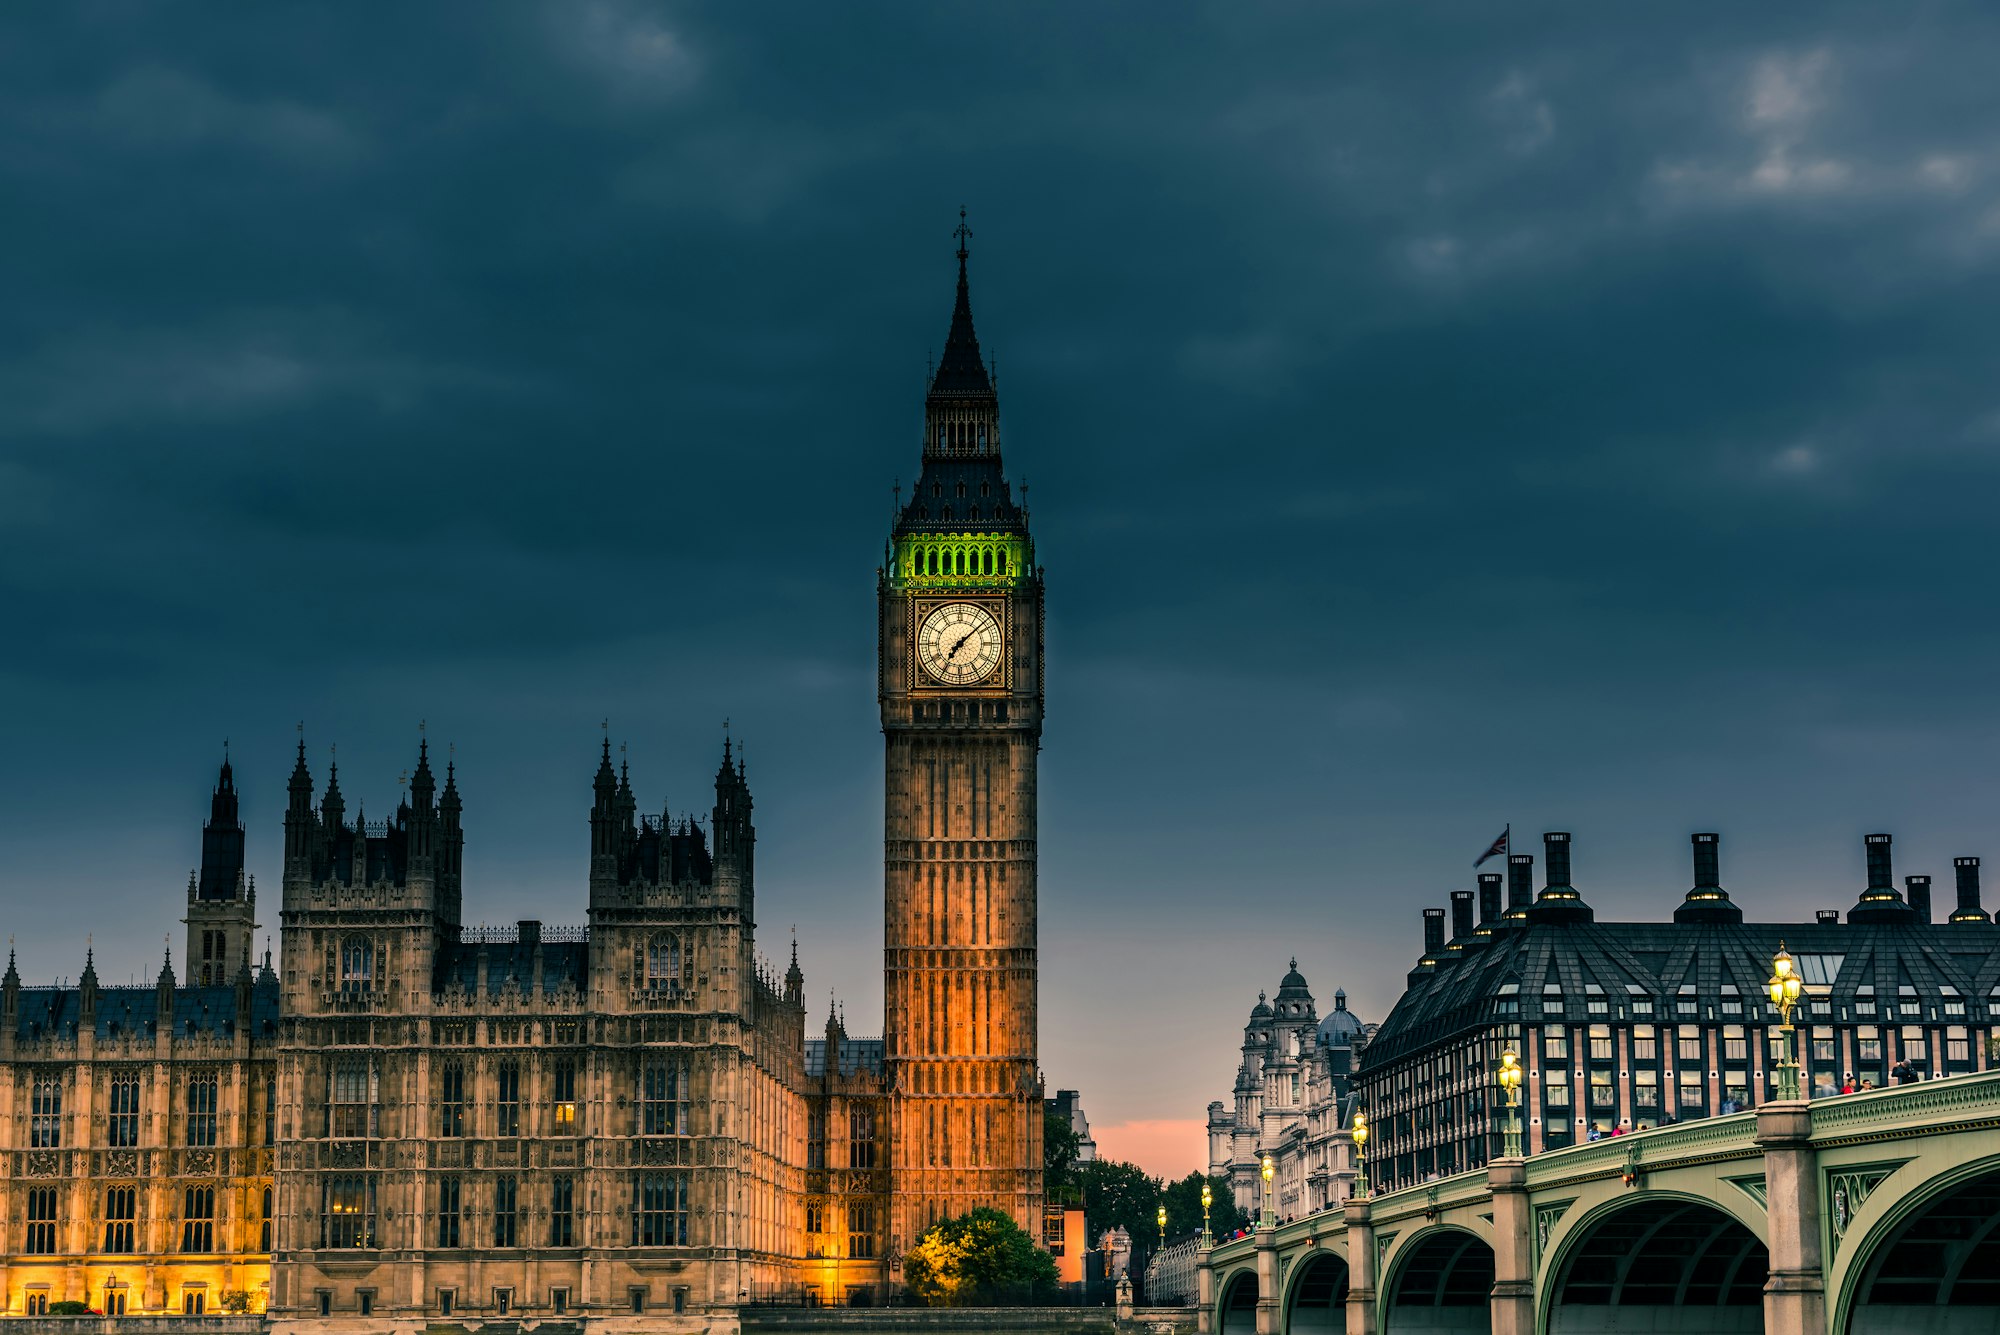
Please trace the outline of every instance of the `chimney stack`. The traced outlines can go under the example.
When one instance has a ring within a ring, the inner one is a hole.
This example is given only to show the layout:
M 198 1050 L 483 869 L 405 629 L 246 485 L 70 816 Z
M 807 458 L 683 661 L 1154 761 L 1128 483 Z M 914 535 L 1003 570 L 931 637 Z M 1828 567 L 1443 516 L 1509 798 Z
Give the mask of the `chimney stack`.
M 1694 884 L 1697 889 L 1719 888 L 1719 835 L 1712 832 L 1694 833 L 1691 837 L 1695 878 Z
M 1916 914 L 1921 923 L 1928 924 L 1932 922 L 1931 878 L 1927 875 L 1910 875 L 1905 877 L 1906 897 L 1909 906 Z
M 1892 836 L 1885 833 L 1866 835 L 1867 889 L 1872 890 L 1888 890 L 1893 896 L 1894 886 L 1891 852 Z
M 1474 925 L 1474 906 L 1475 894 L 1471 891 L 1454 891 L 1450 893 L 1452 925 L 1452 940 L 1463 941 L 1472 936 Z
M 1848 913 L 1848 922 L 1856 924 L 1910 924 L 1920 920 L 1897 890 L 1893 876 L 1891 851 L 1892 839 L 1886 832 L 1867 835 L 1865 841 L 1868 882 L 1857 903 Z
M 1816 923 L 1823 925 L 1838 924 L 1840 919 L 1839 911 L 1835 909 L 1821 909 L 1816 911 Z
M 1534 866 L 1534 856 L 1522 854 L 1508 856 L 1508 902 L 1507 917 L 1516 919 L 1524 917 L 1534 898 L 1533 876 Z
M 1566 832 L 1546 832 L 1544 836 L 1545 850 L 1546 888 L 1552 889 L 1569 887 L 1571 883 L 1570 858 L 1570 834 Z
M 1954 858 L 1956 881 L 1957 907 L 1950 917 L 1950 923 L 1971 922 L 1983 923 L 1990 920 L 1981 905 L 1980 872 L 1980 858 L 1975 856 Z
M 1742 922 L 1741 909 L 1732 903 L 1719 881 L 1719 833 L 1699 832 L 1691 835 L 1694 877 L 1694 885 L 1673 915 L 1675 923 L 1719 923 L 1738 924 Z
M 1566 832 L 1546 832 L 1544 836 L 1546 885 L 1526 914 L 1531 922 L 1591 922 L 1595 915 L 1570 882 L 1571 835 Z
M 1503 877 L 1499 873 L 1478 875 L 1480 910 L 1480 920 L 1483 925 L 1500 921 L 1503 910 Z
M 1427 908 L 1423 911 L 1424 945 L 1424 960 L 1433 962 L 1442 951 L 1445 940 L 1445 910 L 1440 908 Z

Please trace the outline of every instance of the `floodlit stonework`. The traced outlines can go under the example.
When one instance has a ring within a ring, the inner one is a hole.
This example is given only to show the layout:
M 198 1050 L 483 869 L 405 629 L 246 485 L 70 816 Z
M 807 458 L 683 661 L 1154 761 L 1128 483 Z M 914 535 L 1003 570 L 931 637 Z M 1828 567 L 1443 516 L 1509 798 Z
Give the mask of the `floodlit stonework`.
M 0 992 L 0 1130 L 11 1171 L 0 1182 L 0 1277 L 7 1315 L 38 1315 L 65 1301 L 132 1316 L 245 1311 L 295 1331 L 366 1331 L 500 1320 L 667 1330 L 731 1329 L 746 1298 L 867 1302 L 900 1281 L 900 1258 L 928 1223 L 985 1204 L 1040 1227 L 1042 1096 L 1036 1049 L 1036 762 L 1041 726 L 1041 583 L 1025 521 L 999 468 L 997 402 L 973 338 L 963 248 L 951 335 L 928 400 L 923 480 L 897 521 L 880 581 L 881 697 L 886 744 L 885 1037 L 850 1038 L 838 1009 L 809 1021 L 796 942 L 782 974 L 759 951 L 753 801 L 743 758 L 725 740 L 706 811 L 643 813 L 606 737 L 592 785 L 584 924 L 472 928 L 463 910 L 464 807 L 454 763 L 435 766 L 425 741 L 386 820 L 349 810 L 335 765 L 316 780 L 301 739 L 286 794 L 277 953 L 252 962 L 257 910 L 232 767 L 224 762 L 188 895 L 183 983 L 168 960 L 155 987 L 101 987 L 89 959 L 76 986 L 23 987 L 11 958 Z

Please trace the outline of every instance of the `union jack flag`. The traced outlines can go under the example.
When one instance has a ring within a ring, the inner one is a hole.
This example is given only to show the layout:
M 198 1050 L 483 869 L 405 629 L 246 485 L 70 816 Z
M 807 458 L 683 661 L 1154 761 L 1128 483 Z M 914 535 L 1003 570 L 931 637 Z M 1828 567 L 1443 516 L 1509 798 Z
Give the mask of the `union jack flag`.
M 1510 845 L 1511 822 L 1502 833 L 1474 863 L 1475 869 L 1491 858 L 1504 855 L 1509 851 Z

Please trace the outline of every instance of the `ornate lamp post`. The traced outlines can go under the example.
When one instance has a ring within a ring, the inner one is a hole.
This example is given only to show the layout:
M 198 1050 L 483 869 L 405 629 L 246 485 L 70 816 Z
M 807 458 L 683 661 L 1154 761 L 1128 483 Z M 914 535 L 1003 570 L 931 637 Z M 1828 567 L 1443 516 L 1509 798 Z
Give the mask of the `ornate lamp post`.
M 1792 1015 L 1802 993 L 1802 984 L 1793 959 L 1781 941 L 1780 948 L 1773 960 L 1773 974 L 1766 986 L 1772 1004 L 1780 1012 L 1780 1052 L 1776 1070 L 1779 1100 L 1799 1099 L 1799 1068 L 1794 1051 L 1794 1029 Z
M 1156 1216 L 1158 1225 L 1161 1249 L 1165 1248 L 1165 1236 L 1168 1217 L 1167 1208 L 1163 1204 L 1158 1207 Z
M 1517 1054 L 1509 1047 L 1501 1055 L 1497 1079 L 1506 1096 L 1507 1118 L 1504 1131 L 1503 1156 L 1509 1158 L 1520 1158 L 1524 1154 L 1519 1119 L 1519 1093 L 1522 1080 L 1522 1072 Z
M 1356 1195 L 1365 1198 L 1368 1194 L 1368 1184 L 1365 1165 L 1365 1148 L 1369 1135 L 1369 1131 L 1365 1114 L 1358 1108 L 1354 1114 L 1351 1136 L 1355 1149 L 1357 1180 Z
M 1203 1211 L 1203 1226 L 1201 1238 L 1201 1246 L 1204 1251 L 1213 1248 L 1213 1239 L 1210 1224 L 1210 1211 L 1213 1199 L 1211 1186 L 1205 1179 L 1201 1191 L 1201 1200 Z
M 1275 1222 L 1272 1207 L 1272 1195 L 1275 1166 L 1272 1156 L 1267 1153 L 1262 1157 L 1261 1170 L 1263 1185 L 1263 1208 L 1260 1226 L 1267 1229 L 1273 1227 Z

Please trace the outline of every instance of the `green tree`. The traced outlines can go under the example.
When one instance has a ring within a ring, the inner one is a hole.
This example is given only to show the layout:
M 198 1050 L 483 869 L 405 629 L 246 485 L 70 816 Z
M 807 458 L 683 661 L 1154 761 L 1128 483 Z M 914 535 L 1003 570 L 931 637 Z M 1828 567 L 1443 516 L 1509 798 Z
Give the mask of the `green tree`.
M 957 1218 L 939 1221 L 923 1233 L 904 1259 L 904 1282 L 915 1297 L 928 1306 L 968 1306 L 1006 1296 L 1053 1291 L 1058 1279 L 1054 1261 L 1008 1215 L 984 1206 Z
M 1067 1203 L 1074 1200 L 1077 1189 L 1077 1159 L 1082 1139 L 1067 1119 L 1045 1108 L 1044 1157 L 1044 1175 L 1045 1195 L 1050 1203 Z
M 1090 1243 L 1095 1246 L 1105 1231 L 1119 1226 L 1126 1229 L 1136 1247 L 1150 1251 L 1157 1238 L 1156 1212 L 1161 1202 L 1161 1183 L 1133 1164 L 1100 1158 L 1079 1166 L 1078 1175 Z
M 1197 1171 L 1165 1186 L 1164 1193 L 1168 1216 L 1168 1233 L 1170 1238 L 1198 1232 L 1202 1225 L 1201 1189 L 1205 1181 L 1210 1186 L 1212 1197 L 1209 1219 L 1212 1231 L 1218 1237 L 1224 1237 L 1249 1223 L 1247 1216 L 1236 1206 L 1226 1177 L 1208 1178 Z

